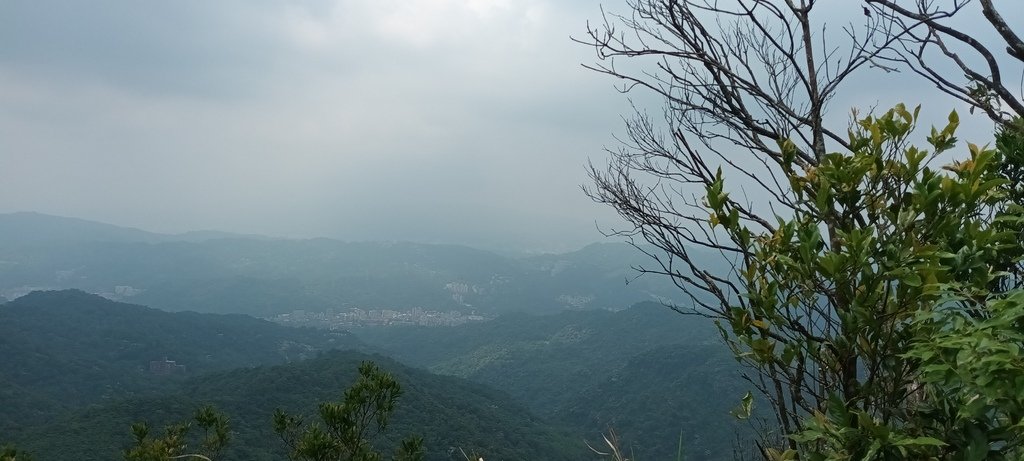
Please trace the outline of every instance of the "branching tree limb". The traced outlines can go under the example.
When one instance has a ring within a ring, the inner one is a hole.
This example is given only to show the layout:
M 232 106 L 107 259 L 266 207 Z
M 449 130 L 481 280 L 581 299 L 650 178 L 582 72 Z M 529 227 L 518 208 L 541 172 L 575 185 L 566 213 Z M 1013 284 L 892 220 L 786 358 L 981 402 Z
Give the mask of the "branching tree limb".
M 854 129 L 827 124 L 828 104 L 857 72 L 878 68 L 890 73 L 905 66 L 1005 126 L 1022 113 L 1019 95 L 1007 84 L 1004 62 L 977 39 L 946 24 L 970 2 L 958 0 L 947 10 L 934 9 L 928 0 L 909 10 L 890 0 L 867 0 L 863 26 L 848 25 L 837 31 L 822 23 L 821 3 L 811 0 L 628 0 L 629 14 L 604 13 L 602 22 L 577 41 L 593 47 L 599 61 L 584 67 L 620 80 L 622 93 L 643 89 L 665 101 L 660 118 L 638 108 L 628 121 L 621 147 L 610 150 L 607 166 L 588 165 L 593 185 L 584 189 L 594 200 L 613 206 L 631 227 L 609 233 L 625 237 L 652 258 L 653 267 L 637 267 L 640 272 L 668 276 L 686 297 L 672 309 L 716 318 L 736 356 L 760 372 L 751 381 L 769 400 L 784 433 L 800 433 L 808 415 L 823 413 L 837 401 L 845 414 L 877 418 L 885 424 L 902 419 L 914 385 L 915 365 L 899 358 L 900 349 L 908 343 L 908 319 L 930 299 L 911 287 L 922 285 L 921 273 L 959 283 L 985 278 L 973 272 L 937 275 L 900 269 L 938 264 L 933 254 L 914 253 L 924 247 L 960 251 L 972 243 L 951 236 L 951 229 L 985 230 L 1006 207 L 1000 199 L 978 194 L 976 202 L 944 201 L 939 215 L 919 216 L 930 198 L 924 189 L 947 179 L 969 189 L 977 178 L 937 176 L 929 164 L 937 153 L 951 149 L 958 120 L 953 113 L 946 128 L 929 136 L 932 154 L 911 146 L 907 137 L 918 117 L 901 105 L 883 117 L 858 118 Z M 990 2 L 980 1 L 985 18 L 1006 44 L 1008 55 L 1019 61 L 1020 40 Z M 1016 263 L 988 252 L 983 266 L 993 274 Z M 932 60 L 946 58 L 968 79 L 961 83 Z M 723 171 L 742 185 L 738 191 L 724 189 Z M 985 64 L 979 68 L 963 56 L 965 49 L 977 54 Z M 998 159 L 971 169 L 989 176 Z M 972 157 L 988 159 L 998 154 L 972 152 Z M 891 248 L 913 248 L 904 254 Z M 716 255 L 724 264 L 709 262 Z
M 889 40 L 880 41 L 879 58 L 907 68 L 934 84 L 941 91 L 980 110 L 998 124 L 1004 124 L 1024 115 L 1024 89 L 1021 85 L 1024 72 L 1024 42 L 1007 22 L 991 0 L 952 0 L 948 1 L 916 0 L 908 8 L 905 3 L 891 0 L 865 0 L 875 14 L 888 30 L 897 35 L 896 46 Z M 974 2 L 980 7 L 980 16 L 995 33 L 994 40 L 985 40 L 985 25 L 979 24 L 969 29 L 959 29 L 950 24 L 956 19 L 963 19 L 973 12 Z

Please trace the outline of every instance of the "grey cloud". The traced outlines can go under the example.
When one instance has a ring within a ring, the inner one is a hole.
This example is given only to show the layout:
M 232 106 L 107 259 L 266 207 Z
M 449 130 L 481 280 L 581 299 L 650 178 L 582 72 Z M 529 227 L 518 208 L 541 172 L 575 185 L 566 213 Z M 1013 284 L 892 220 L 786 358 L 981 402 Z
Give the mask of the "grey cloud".
M 421 43 L 380 25 L 374 2 L 344 1 L 107 2 L 14 1 L 0 4 L 0 175 L 0 211 L 31 210 L 82 217 L 161 231 L 207 228 L 280 235 L 468 243 L 501 247 L 566 249 L 600 239 L 593 222 L 615 222 L 609 211 L 590 202 L 577 187 L 586 180 L 582 167 L 588 154 L 598 154 L 617 125 L 622 99 L 610 90 L 611 84 L 577 67 L 591 53 L 568 42 L 568 35 L 583 27 L 583 8 L 536 1 L 548 18 L 527 26 L 519 4 L 490 12 L 492 23 L 434 24 L 437 37 Z M 436 1 L 440 8 L 455 8 L 459 2 Z
M 273 6 L 268 2 L 208 1 L 92 1 L 14 0 L 0 5 L 0 66 L 46 80 L 92 81 L 144 93 L 196 95 L 206 98 L 230 96 L 244 91 L 273 70 L 274 58 L 289 52 L 269 30 L 268 17 L 252 6 Z
M 598 1 L 516 0 L 472 3 L 467 0 L 269 0 L 95 1 L 15 0 L 0 2 L 0 211 L 30 210 L 93 219 L 159 231 L 175 232 L 201 228 L 276 235 L 449 242 L 510 248 L 567 249 L 601 239 L 594 222 L 606 228 L 622 225 L 611 210 L 591 202 L 578 187 L 587 181 L 583 167 L 589 156 L 601 163 L 603 146 L 615 147 L 614 133 L 622 133 L 620 116 L 630 111 L 627 98 L 614 92 L 614 82 L 579 67 L 594 60 L 593 50 L 569 41 L 599 15 Z M 844 119 L 847 106 L 888 98 L 869 72 L 832 107 Z M 638 92 L 629 96 L 656 112 L 660 103 Z M 886 80 L 886 90 L 897 88 L 909 103 L 917 93 Z M 450 17 L 417 10 L 432 5 Z M 491 9 L 479 14 L 464 5 Z

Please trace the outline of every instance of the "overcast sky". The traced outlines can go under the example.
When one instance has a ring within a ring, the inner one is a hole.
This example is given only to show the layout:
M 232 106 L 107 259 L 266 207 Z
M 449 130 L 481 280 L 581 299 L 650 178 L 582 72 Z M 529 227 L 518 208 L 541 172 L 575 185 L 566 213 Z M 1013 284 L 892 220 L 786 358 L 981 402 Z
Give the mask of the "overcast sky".
M 611 211 L 590 201 L 581 192 L 587 158 L 602 159 L 602 146 L 612 145 L 629 105 L 609 80 L 579 67 L 594 60 L 592 50 L 568 40 L 600 15 L 598 0 L 283 0 L 87 1 L 5 0 L 0 3 L 0 212 L 32 211 L 90 219 L 162 232 L 208 229 L 293 237 L 327 236 L 350 240 L 408 240 L 523 249 L 564 250 L 602 239 L 594 225 L 612 226 L 617 222 Z M 911 84 L 885 88 L 904 97 Z M 620 1 L 605 2 L 607 9 L 623 9 Z

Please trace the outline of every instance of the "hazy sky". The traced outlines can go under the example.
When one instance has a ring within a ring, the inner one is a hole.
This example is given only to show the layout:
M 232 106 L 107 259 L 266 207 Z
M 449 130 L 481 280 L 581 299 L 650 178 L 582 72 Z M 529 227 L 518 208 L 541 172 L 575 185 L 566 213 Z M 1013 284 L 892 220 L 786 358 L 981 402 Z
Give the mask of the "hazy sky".
M 598 0 L 279 0 L 83 1 L 7 0 L 0 3 L 0 212 L 33 211 L 90 219 L 162 232 L 209 229 L 283 236 L 328 236 L 352 240 L 416 240 L 526 249 L 570 249 L 602 238 L 594 226 L 616 223 L 613 213 L 581 194 L 586 158 L 602 159 L 602 146 L 612 145 L 629 104 L 608 79 L 581 69 L 580 62 L 593 62 L 593 50 L 569 41 L 600 15 Z M 907 87 L 863 82 L 872 104 L 886 91 L 906 96 Z M 612 1 L 605 8 L 623 10 L 622 1 Z

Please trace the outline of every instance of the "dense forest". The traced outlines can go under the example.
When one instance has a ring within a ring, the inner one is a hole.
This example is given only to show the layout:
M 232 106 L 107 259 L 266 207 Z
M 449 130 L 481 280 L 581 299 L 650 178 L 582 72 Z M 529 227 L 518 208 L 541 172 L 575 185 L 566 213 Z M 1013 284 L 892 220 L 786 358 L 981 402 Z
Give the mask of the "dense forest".
M 642 304 L 620 311 L 570 311 L 552 315 L 508 314 L 492 321 L 449 328 L 377 327 L 345 332 L 286 327 L 246 316 L 169 312 L 111 301 L 79 290 L 33 293 L 0 306 L 2 369 L 18 371 L 4 374 L 2 438 L 36 454 L 38 459 L 110 459 L 132 442 L 128 429 L 133 422 L 146 421 L 156 427 L 182 420 L 198 407 L 211 403 L 231 420 L 233 441 L 223 454 L 226 459 L 280 459 L 287 447 L 271 433 L 270 418 L 276 408 L 309 415 L 317 403 L 336 398 L 353 379 L 359 362 L 370 359 L 395 376 L 407 391 L 398 404 L 390 430 L 377 443 L 387 447 L 408 433 L 423 436 L 427 459 L 461 459 L 458 449 L 487 454 L 496 459 L 588 459 L 587 440 L 594 444 L 608 428 L 615 428 L 638 456 L 662 457 L 677 451 L 680 434 L 691 459 L 727 459 L 714 448 L 729 445 L 744 429 L 727 415 L 738 400 L 716 398 L 721 391 L 738 392 L 742 388 L 733 359 L 715 340 L 711 324 L 680 316 L 657 304 Z M 167 359 L 186 368 L 165 375 L 150 368 L 150 362 Z M 654 407 L 671 402 L 673 411 L 650 412 Z M 408 366 L 380 354 L 392 355 Z
M 461 459 L 460 449 L 490 454 L 494 459 L 534 459 L 573 460 L 586 458 L 586 447 L 570 431 L 543 422 L 506 395 L 464 380 L 436 375 L 404 366 L 382 356 L 370 356 L 353 352 L 328 352 L 319 357 L 289 366 L 260 366 L 204 375 L 184 381 L 175 390 L 159 396 L 126 400 L 85 408 L 68 413 L 51 423 L 25 429 L 25 435 L 15 438 L 18 446 L 36 454 L 39 459 L 61 459 L 104 460 L 115 459 L 131 442 L 129 427 L 133 422 L 146 421 L 157 427 L 184 419 L 200 405 L 211 404 L 230 419 L 232 440 L 223 453 L 224 460 L 277 460 L 285 458 L 287 446 L 272 432 L 272 418 L 276 408 L 305 415 L 313 414 L 318 403 L 338 398 L 343 390 L 354 381 L 359 363 L 369 359 L 390 372 L 404 385 L 405 393 L 399 401 L 388 432 L 375 442 L 383 447 L 394 446 L 402 436 L 413 434 L 423 437 L 427 460 Z
M 680 439 L 693 459 L 728 459 L 728 453 L 721 451 L 749 428 L 729 416 L 745 389 L 738 366 L 727 349 L 720 344 L 714 326 L 706 319 L 682 316 L 656 303 L 642 303 L 618 312 L 600 311 L 568 312 L 547 316 L 511 315 L 481 324 L 471 324 L 444 330 L 416 327 L 354 329 L 354 333 L 368 344 L 377 346 L 393 357 L 438 373 L 457 376 L 494 387 L 525 403 L 534 413 L 600 440 L 596 435 L 612 427 L 637 457 L 661 460 L 675 455 Z

